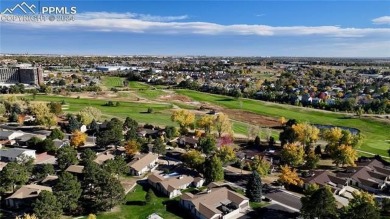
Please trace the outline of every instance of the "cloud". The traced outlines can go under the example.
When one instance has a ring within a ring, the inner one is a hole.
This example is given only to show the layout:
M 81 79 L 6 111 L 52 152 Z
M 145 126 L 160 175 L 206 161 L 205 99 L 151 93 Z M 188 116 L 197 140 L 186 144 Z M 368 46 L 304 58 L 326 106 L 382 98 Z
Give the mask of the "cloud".
M 261 13 L 263 14 L 257 14 L 254 16 L 258 17 L 262 17 L 266 15 L 267 14 Z
M 86 20 L 95 19 L 138 19 L 144 21 L 148 21 L 165 22 L 183 20 L 187 19 L 190 17 L 188 15 L 172 16 L 159 16 L 147 14 L 141 14 L 128 12 L 124 13 L 106 12 L 87 12 L 83 13 L 77 14 L 77 18 L 80 19 Z
M 372 20 L 373 23 L 376 24 L 390 24 L 390 16 L 381 16 L 383 17 L 379 17 Z
M 81 13 L 76 15 L 76 20 L 69 22 L 52 22 L 48 21 L 42 22 L 14 22 L 2 23 L 5 25 L 10 25 L 22 28 L 44 28 L 68 30 L 108 32 L 152 33 L 163 34 L 188 34 L 211 35 L 236 35 L 269 36 L 309 36 L 313 35 L 329 37 L 338 37 L 342 38 L 349 37 L 382 36 L 390 36 L 390 28 L 360 28 L 333 26 L 273 26 L 258 24 L 237 24 L 225 25 L 209 22 L 197 22 L 179 21 L 187 18 L 187 15 L 179 16 L 159 16 L 131 13 L 91 12 L 86 13 Z

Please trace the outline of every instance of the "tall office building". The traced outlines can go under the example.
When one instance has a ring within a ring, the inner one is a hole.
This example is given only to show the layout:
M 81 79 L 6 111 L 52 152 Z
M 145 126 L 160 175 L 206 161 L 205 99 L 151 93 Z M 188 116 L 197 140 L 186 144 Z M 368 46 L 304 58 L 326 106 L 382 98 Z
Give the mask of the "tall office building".
M 20 83 L 27 84 L 31 84 L 39 85 L 43 83 L 42 69 L 39 67 L 26 67 L 20 66 L 22 67 L 16 67 L 0 68 L 0 83 L 13 84 Z

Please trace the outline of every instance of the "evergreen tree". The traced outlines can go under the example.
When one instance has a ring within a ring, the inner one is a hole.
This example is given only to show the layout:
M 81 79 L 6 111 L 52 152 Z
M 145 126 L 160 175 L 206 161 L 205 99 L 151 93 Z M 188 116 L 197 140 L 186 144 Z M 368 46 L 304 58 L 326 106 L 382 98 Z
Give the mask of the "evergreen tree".
M 77 164 L 78 163 L 77 152 L 73 147 L 69 146 L 64 146 L 58 150 L 57 156 L 57 160 L 58 166 L 61 170 L 64 170 L 71 165 Z
M 60 202 L 59 202 L 54 194 L 48 191 L 42 191 L 39 195 L 35 202 L 33 204 L 33 209 L 34 213 L 38 218 L 53 219 L 57 219 L 61 218 L 62 212 L 62 207 Z
M 53 129 L 49 136 L 49 138 L 53 140 L 56 139 L 60 139 L 60 140 L 64 139 L 65 136 L 63 132 L 57 128 Z
M 252 171 L 252 174 L 249 179 L 246 186 L 246 196 L 253 202 L 261 202 L 262 194 L 262 184 L 260 176 L 257 171 Z
M 70 173 L 66 172 L 63 172 L 60 176 L 58 180 L 58 183 L 54 186 L 53 190 L 58 200 L 62 205 L 62 209 L 66 212 L 70 213 L 75 209 L 76 209 L 78 205 L 78 201 L 81 195 L 82 190 L 81 189 L 81 185 L 77 178 Z
M 337 206 L 336 201 L 329 187 L 322 187 L 315 191 L 311 194 L 307 194 L 307 195 L 301 198 L 302 205 L 301 212 L 302 216 L 305 218 L 316 218 L 320 219 L 329 218 L 337 218 Z
M 204 174 L 206 181 L 206 183 L 214 182 L 215 181 L 219 181 L 224 179 L 224 172 L 221 160 L 216 155 L 212 155 L 214 156 L 208 158 L 205 163 L 205 174 Z

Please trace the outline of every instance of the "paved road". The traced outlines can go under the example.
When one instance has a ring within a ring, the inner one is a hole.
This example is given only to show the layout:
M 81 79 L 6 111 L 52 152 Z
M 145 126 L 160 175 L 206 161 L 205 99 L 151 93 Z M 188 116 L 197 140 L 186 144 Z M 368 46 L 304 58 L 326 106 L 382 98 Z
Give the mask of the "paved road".
M 300 210 L 302 206 L 300 199 L 298 196 L 289 194 L 281 190 L 275 189 L 274 189 L 269 192 L 265 193 L 265 191 L 263 194 L 264 196 L 282 204 L 297 210 Z

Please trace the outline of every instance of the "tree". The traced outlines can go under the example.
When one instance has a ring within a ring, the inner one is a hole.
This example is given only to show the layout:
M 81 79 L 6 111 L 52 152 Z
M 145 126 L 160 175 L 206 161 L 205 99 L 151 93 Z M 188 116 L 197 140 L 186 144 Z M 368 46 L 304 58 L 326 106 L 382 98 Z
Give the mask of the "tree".
M 191 126 L 193 126 L 195 119 L 195 114 L 187 110 L 183 110 L 185 109 L 181 110 L 178 110 L 174 111 L 171 117 L 171 120 L 178 123 L 180 127 L 182 130 L 187 128 Z
M 255 171 L 257 171 L 259 175 L 264 176 L 268 175 L 270 171 L 271 164 L 263 157 L 256 155 L 253 160 L 249 166 L 249 169 Z
M 234 161 L 236 159 L 236 155 L 232 146 L 228 145 L 222 145 L 217 151 L 216 153 L 218 157 L 219 157 L 223 164 Z
M 295 167 L 301 165 L 304 161 L 304 155 L 305 153 L 303 147 L 297 142 L 293 143 L 290 143 L 285 145 L 282 150 L 280 155 L 283 162 Z
M 34 115 L 36 119 L 35 118 L 35 122 L 39 125 L 43 125 L 49 128 L 52 126 L 56 125 L 57 121 L 56 118 L 57 118 L 55 114 L 51 113 L 49 107 L 45 104 L 41 102 L 34 102 L 36 103 L 32 103 L 29 109 L 29 110 L 33 116 Z
M 97 219 L 96 215 L 94 214 L 89 214 L 87 217 L 87 219 Z
M 286 121 L 285 117 L 280 117 L 279 120 L 280 124 L 283 126 L 287 123 L 287 119 Z
M 82 123 L 86 125 L 90 124 L 93 120 L 98 121 L 101 119 L 102 114 L 100 110 L 94 107 L 89 106 L 87 107 L 86 107 L 81 110 L 80 110 L 79 114 L 81 118 L 80 120 Z
M 257 171 L 252 171 L 252 173 L 249 179 L 248 180 L 246 187 L 246 196 L 253 202 L 261 202 L 262 196 L 262 184 L 260 176 Z
M 307 123 L 299 123 L 297 124 L 292 126 L 292 128 L 294 131 L 296 138 L 296 140 L 300 142 L 306 146 L 308 146 L 312 143 L 316 142 L 318 140 L 320 131 L 319 130 L 319 129 L 314 126 L 310 125 Z
M 86 165 L 94 161 L 97 157 L 96 152 L 95 152 L 89 148 L 88 148 L 84 150 L 83 150 L 80 156 L 81 160 L 80 164 L 85 166 Z
M 355 162 L 357 159 L 357 155 L 358 157 L 357 151 L 350 146 L 346 145 L 340 145 L 332 157 L 334 161 L 334 162 L 337 166 L 341 164 L 342 166 L 346 165 L 355 166 Z
M 48 106 L 49 106 L 50 112 L 57 116 L 61 114 L 62 112 L 62 107 L 61 103 L 55 102 L 50 102 Z
M 116 118 L 112 118 L 107 124 L 107 126 L 105 130 L 99 132 L 98 136 L 97 137 L 97 144 L 101 147 L 105 147 L 111 144 L 116 146 L 117 147 L 120 143 L 123 138 L 123 132 L 122 134 L 123 128 L 123 124 L 120 120 Z
M 24 215 L 22 216 L 18 216 L 14 219 L 38 219 L 35 214 L 30 214 L 24 213 Z
M 221 137 L 223 133 L 227 133 L 231 135 L 233 131 L 232 130 L 232 125 L 227 115 L 223 113 L 218 113 L 217 117 L 216 115 L 215 123 L 214 125 L 216 130 L 218 133 L 218 137 Z
M 318 163 L 320 159 L 318 155 L 312 150 L 306 155 L 306 161 L 305 166 L 309 169 L 314 169 L 316 168 Z
M 215 181 L 219 181 L 224 179 L 224 171 L 223 169 L 221 160 L 215 155 L 207 158 L 204 165 L 205 170 L 205 174 L 204 174 L 206 181 L 206 183 L 214 182 Z
M 325 131 L 324 130 L 323 136 L 324 140 L 326 140 L 330 145 L 335 146 L 339 145 L 341 139 L 343 135 L 342 130 L 340 128 L 336 127 L 329 129 Z
M 61 218 L 62 212 L 62 208 L 61 203 L 57 200 L 56 196 L 52 193 L 48 191 L 42 191 L 37 198 L 33 205 L 34 206 L 33 210 L 35 215 L 39 218 L 56 219 L 57 219 Z
M 337 206 L 336 201 L 329 187 L 322 187 L 317 190 L 311 194 L 303 197 L 301 199 L 302 204 L 301 213 L 304 218 L 316 218 L 320 219 L 331 218 L 337 218 Z
M 186 153 L 182 155 L 182 157 L 184 164 L 188 167 L 196 170 L 200 172 L 203 172 L 203 165 L 205 161 L 205 159 L 202 155 L 202 153 L 197 150 L 191 149 Z
M 33 178 L 39 181 L 42 180 L 48 176 L 54 174 L 55 172 L 54 168 L 52 164 L 39 164 L 41 165 L 35 165 L 33 168 L 33 170 L 32 175 L 35 177 Z
M 89 125 L 88 130 L 89 128 L 88 132 L 89 134 L 94 135 L 98 133 L 100 128 L 98 122 L 97 124 L 96 120 L 92 120 L 92 121 Z
M 208 155 L 215 151 L 216 149 L 216 141 L 214 137 L 210 135 L 206 135 L 208 136 L 202 137 L 199 140 L 199 147 L 201 148 L 202 152 Z
M 60 148 L 57 153 L 57 159 L 58 167 L 62 170 L 64 170 L 71 165 L 77 164 L 78 162 L 77 156 L 77 152 L 73 147 L 67 146 L 63 146 L 65 147 Z
M 153 152 L 159 154 L 157 155 L 164 154 L 166 150 L 166 147 L 163 141 L 159 136 L 155 141 L 153 147 Z
M 281 174 L 279 177 L 279 181 L 287 185 L 300 185 L 303 183 L 301 179 L 299 177 L 295 169 L 291 169 L 288 165 L 283 165 L 285 166 L 281 166 Z
M 0 173 L 0 186 L 6 189 L 12 188 L 12 192 L 14 192 L 16 184 L 17 185 L 23 185 L 28 182 L 30 175 L 30 173 L 27 166 L 26 167 L 23 163 L 13 162 L 9 162 L 3 169 Z
M 307 188 L 304 189 L 304 194 L 307 195 L 311 195 L 316 191 L 319 189 L 319 185 L 315 183 L 309 183 L 307 187 Z
M 137 121 L 134 120 L 129 117 L 126 117 L 125 121 L 123 125 L 123 130 L 127 131 L 125 137 L 126 140 L 131 140 L 136 138 L 137 137 L 137 133 L 138 125 Z
M 48 138 L 44 140 L 39 143 L 40 148 L 36 151 L 49 152 L 54 152 L 58 149 L 57 148 L 54 143 L 52 139 Z
M 135 140 L 129 140 L 131 141 L 127 141 L 124 145 L 125 151 L 126 149 L 126 154 L 132 156 L 140 151 L 141 147 L 141 145 Z
M 178 132 L 176 128 L 177 127 L 171 126 L 166 126 L 165 129 L 165 136 L 169 139 L 174 138 L 172 137 L 177 137 L 179 133 Z
M 355 192 L 351 195 L 353 195 L 353 199 L 349 201 L 348 205 L 344 210 L 343 218 L 364 219 L 368 218 L 373 219 L 378 219 L 380 218 L 380 214 L 379 209 L 373 195 L 363 191 L 359 192 Z
M 254 146 L 258 148 L 261 146 L 260 136 L 259 138 L 258 134 L 255 138 L 254 142 Z
M 105 171 L 103 171 L 97 163 L 91 162 L 83 168 L 83 174 L 84 176 L 82 186 L 83 191 L 82 194 L 81 199 L 83 206 L 91 210 L 92 212 L 103 211 L 110 209 L 121 202 L 124 197 L 124 190 L 119 180 L 118 180 Z
M 70 141 L 70 145 L 76 148 L 84 145 L 86 141 L 87 137 L 88 136 L 84 133 L 78 130 L 75 130 L 72 134 Z
M 145 196 L 145 203 L 147 204 L 151 204 L 155 205 L 156 196 L 153 190 L 154 189 L 148 189 L 148 190 Z
M 56 139 L 60 139 L 60 140 L 64 139 L 65 135 L 62 131 L 57 128 L 56 128 L 52 130 L 49 136 L 49 138 L 53 140 Z
M 103 163 L 103 169 L 105 170 L 112 175 L 117 176 L 118 176 L 119 179 L 119 176 L 124 175 L 129 172 L 129 170 L 127 164 L 125 160 L 122 156 L 115 156 L 115 158 L 113 159 L 108 160 Z
M 77 179 L 75 175 L 74 177 L 71 173 L 67 172 L 62 172 L 62 173 L 59 177 L 57 184 L 53 187 L 54 194 L 56 195 L 57 199 L 62 205 L 62 209 L 66 212 L 70 213 L 78 207 L 78 201 L 81 195 L 82 190 L 81 189 L 81 184 Z
M 68 122 L 67 131 L 68 133 L 72 133 L 77 130 L 79 130 L 82 124 L 78 121 L 76 117 L 72 116 L 70 116 L 68 120 L 69 124 Z
M 317 145 L 315 148 L 314 153 L 317 155 L 321 156 L 322 154 L 322 152 L 321 145 Z
M 210 115 L 205 115 L 201 117 L 197 120 L 197 126 L 200 128 L 204 129 L 205 133 L 210 134 L 211 131 L 213 127 L 214 121 L 214 117 Z

